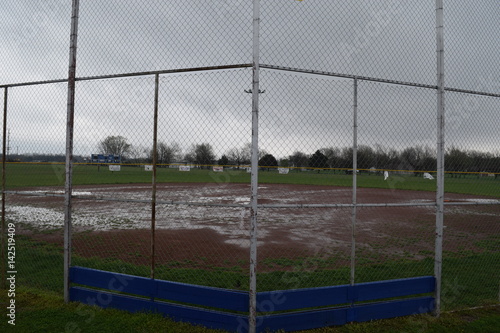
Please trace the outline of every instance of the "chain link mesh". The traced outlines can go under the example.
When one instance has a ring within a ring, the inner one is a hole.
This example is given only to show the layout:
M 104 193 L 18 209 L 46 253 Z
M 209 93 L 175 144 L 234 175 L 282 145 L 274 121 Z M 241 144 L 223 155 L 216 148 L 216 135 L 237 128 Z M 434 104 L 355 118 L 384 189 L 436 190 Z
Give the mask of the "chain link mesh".
M 24 195 L 6 195 L 5 224 L 14 223 L 16 232 L 15 238 L 18 251 L 16 259 L 20 285 L 62 291 L 62 263 L 60 254 L 63 246 L 64 207 L 62 198 L 50 197 L 46 193 L 57 194 L 64 193 L 64 154 L 64 143 L 66 120 L 64 111 L 66 103 L 66 85 L 61 83 L 56 84 L 16 87 L 8 89 L 7 100 L 9 106 L 7 116 L 5 180 L 5 191 L 20 192 Z M 39 274 L 44 279 L 38 279 Z
M 450 87 L 498 94 L 500 86 L 500 70 L 497 63 L 491 61 L 498 52 L 499 42 L 494 32 L 500 28 L 500 24 L 497 19 L 500 10 L 497 2 L 487 1 L 469 10 L 464 10 L 468 4 L 462 1 L 458 2 L 448 1 L 445 6 L 444 17 L 446 24 L 446 32 L 445 43 L 446 85 Z
M 498 205 L 474 205 L 478 203 L 497 203 L 500 188 L 498 182 L 500 167 L 500 157 L 497 143 L 500 139 L 498 115 L 494 110 L 498 110 L 500 100 L 496 98 L 451 92 L 446 95 L 449 110 L 447 128 L 448 145 L 445 154 L 446 166 L 445 183 L 446 199 L 451 205 L 446 208 L 443 269 L 445 274 L 443 279 L 444 287 L 443 306 L 445 310 L 470 307 L 478 304 L 498 302 L 498 280 L 482 267 L 491 268 L 491 272 L 499 272 L 500 262 L 498 255 L 500 249 L 498 215 L 500 211 Z M 460 206 L 452 205 L 459 201 L 473 205 Z M 484 288 L 483 293 L 477 292 Z M 462 192 L 467 194 L 456 194 Z
M 204 1 L 188 0 L 181 4 L 153 3 L 146 6 L 139 2 L 108 1 L 104 5 L 89 1 L 82 1 L 79 37 L 78 76 L 89 76 L 146 71 L 215 66 L 250 63 L 252 51 L 252 2 L 240 0 L 230 0 Z
M 434 274 L 437 160 L 435 3 L 418 1 L 261 1 L 260 49 L 258 235 L 257 291 L 264 291 L 336 285 Z M 80 1 L 74 141 L 73 196 L 73 265 L 161 279 L 248 291 L 250 274 L 250 172 L 252 128 L 252 2 L 241 0 L 191 1 L 142 4 L 134 1 Z M 20 284 L 62 292 L 63 241 L 68 42 L 70 22 L 70 3 L 54 0 L 44 2 L 11 1 L 0 9 L 1 32 L 0 101 L 6 106 L 5 169 L 6 222 L 16 224 Z M 498 303 L 500 187 L 499 110 L 498 22 L 499 4 L 488 0 L 478 5 L 445 1 L 445 76 L 446 90 L 445 217 L 442 302 L 444 311 Z M 152 216 L 152 158 L 156 157 L 156 216 Z M 158 119 L 155 123 L 155 74 L 158 78 Z M 155 125 L 157 129 L 157 152 L 153 152 Z M 151 252 L 153 221 L 155 254 Z
M 71 2 L 61 0 L 33 1 L 6 1 L 0 10 L 0 20 L 2 24 L 2 34 L 0 34 L 0 42 L 3 46 L 0 52 L 0 57 L 5 60 L 0 64 L 0 72 L 1 84 L 61 79 L 66 77 L 68 72 L 68 41 L 71 16 Z
M 435 83 L 435 34 L 434 3 L 413 1 L 341 2 L 324 0 L 320 1 L 279 1 L 275 0 L 262 2 L 262 33 L 261 60 L 264 64 L 318 71 L 322 71 L 428 84 Z M 396 61 L 394 60 L 411 59 L 411 61 Z

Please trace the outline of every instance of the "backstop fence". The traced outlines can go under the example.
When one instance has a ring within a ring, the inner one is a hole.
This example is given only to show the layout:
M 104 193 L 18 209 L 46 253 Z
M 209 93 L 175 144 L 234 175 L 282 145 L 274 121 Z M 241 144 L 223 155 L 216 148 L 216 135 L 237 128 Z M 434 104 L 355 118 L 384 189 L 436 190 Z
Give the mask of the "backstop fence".
M 15 275 L 19 285 L 64 292 L 65 300 L 92 298 L 104 307 L 112 303 L 78 285 L 112 289 L 151 298 L 171 299 L 184 304 L 198 304 L 187 294 L 220 295 L 221 303 L 200 303 L 215 309 L 230 309 L 232 324 L 217 326 L 214 312 L 200 322 L 208 326 L 254 331 L 268 328 L 308 328 L 283 315 L 296 308 L 331 307 L 332 303 L 314 303 L 312 299 L 346 294 L 335 309 L 355 308 L 358 302 L 407 295 L 385 294 L 372 298 L 362 294 L 363 288 L 397 290 L 397 283 L 427 286 L 408 294 L 431 294 L 408 313 L 447 311 L 500 303 L 500 98 L 498 44 L 500 4 L 491 0 L 472 5 L 465 1 L 329 1 L 325 0 L 249 1 L 186 1 L 174 4 L 167 3 L 56 1 L 13 3 L 0 10 L 7 29 L 0 35 L 5 46 L 0 82 L 3 109 L 2 200 L 2 275 Z M 369 318 L 346 312 L 306 321 L 336 324 Z M 171 290 L 186 294 L 178 299 L 151 294 L 153 288 Z M 67 35 L 71 35 L 69 67 L 67 60 Z M 107 296 L 123 302 L 124 295 Z M 295 289 L 296 294 L 275 292 Z M 230 290 L 231 296 L 216 293 Z

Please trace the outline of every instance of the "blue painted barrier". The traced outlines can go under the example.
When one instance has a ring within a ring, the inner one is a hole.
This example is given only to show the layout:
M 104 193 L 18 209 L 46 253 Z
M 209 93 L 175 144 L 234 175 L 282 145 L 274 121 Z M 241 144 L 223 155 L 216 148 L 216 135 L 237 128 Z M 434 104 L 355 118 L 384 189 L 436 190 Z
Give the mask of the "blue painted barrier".
M 429 312 L 434 310 L 434 298 L 430 296 L 408 298 L 379 301 L 385 299 L 432 293 L 435 287 L 435 278 L 431 276 L 420 277 L 337 286 L 265 292 L 257 293 L 258 311 L 262 314 L 257 316 L 258 332 L 272 331 L 281 329 L 287 331 L 310 329 L 348 323 L 375 320 Z M 98 306 L 105 308 L 110 307 L 134 312 L 141 311 L 159 312 L 175 320 L 185 321 L 198 325 L 235 332 L 247 332 L 248 328 L 249 293 L 245 292 L 159 280 L 80 267 L 70 267 L 70 283 L 87 287 L 74 286 L 70 288 L 70 300 Z M 358 302 L 378 301 L 372 303 L 360 303 Z M 295 311 L 282 313 L 280 311 Z

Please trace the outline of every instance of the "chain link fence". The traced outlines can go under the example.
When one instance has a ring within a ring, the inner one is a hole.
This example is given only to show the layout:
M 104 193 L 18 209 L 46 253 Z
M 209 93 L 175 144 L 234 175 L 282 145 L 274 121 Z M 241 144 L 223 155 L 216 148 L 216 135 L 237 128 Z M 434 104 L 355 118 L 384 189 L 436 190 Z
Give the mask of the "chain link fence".
M 71 264 L 146 277 L 246 291 L 252 288 L 251 243 L 257 241 L 256 291 L 266 291 L 347 284 L 435 274 L 439 207 L 438 179 L 444 180 L 444 226 L 442 252 L 441 308 L 445 311 L 499 303 L 500 256 L 500 142 L 498 40 L 500 6 L 493 0 L 476 5 L 444 1 L 445 53 L 445 149 L 440 151 L 436 104 L 436 30 L 436 3 L 432 1 L 268 1 L 260 3 L 260 42 L 254 45 L 251 0 L 143 4 L 118 1 L 99 3 L 81 0 L 80 4 L 72 156 L 72 221 Z M 7 272 L 6 226 L 15 225 L 17 250 L 16 265 L 20 285 L 62 292 L 65 207 L 67 104 L 67 56 L 71 6 L 66 0 L 42 2 L 10 2 L 0 13 L 4 27 L 0 83 L 3 118 L 3 273 Z M 254 57 L 258 49 L 258 127 L 252 127 L 252 103 L 256 102 Z M 257 200 L 257 235 L 251 234 L 252 200 Z M 252 173 L 252 147 L 258 153 L 258 175 Z M 257 198 L 252 197 L 251 177 L 258 177 Z M 439 175 L 439 155 L 444 154 L 445 171 Z M 258 132 L 258 147 L 251 146 Z

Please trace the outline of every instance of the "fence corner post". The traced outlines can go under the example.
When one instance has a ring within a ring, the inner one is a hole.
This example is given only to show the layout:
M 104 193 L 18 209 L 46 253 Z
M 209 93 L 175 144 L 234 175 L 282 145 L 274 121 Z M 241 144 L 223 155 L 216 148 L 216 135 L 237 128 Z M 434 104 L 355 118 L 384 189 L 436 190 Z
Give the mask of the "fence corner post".
M 437 180 L 436 203 L 436 224 L 435 247 L 434 274 L 436 279 L 435 298 L 435 304 L 434 315 L 439 317 L 441 310 L 442 256 L 443 235 L 444 205 L 444 152 L 445 138 L 444 134 L 445 120 L 445 115 L 444 96 L 445 92 L 444 79 L 444 47 L 443 24 L 443 0 L 436 0 L 436 21 L 437 63 Z
M 6 171 L 7 149 L 7 109 L 8 89 L 6 86 L 4 89 L 4 101 L 3 124 L 3 133 L 2 156 L 2 191 L 1 222 L 1 254 L 2 266 L 1 264 L 2 273 L 1 275 L 2 281 L 0 284 L 0 289 L 7 289 L 5 273 L 7 270 L 6 240 L 5 209 L 5 203 L 6 197 L 5 193 L 6 187 Z
M 72 180 L 73 148 L 74 112 L 75 101 L 76 61 L 78 25 L 79 0 L 72 0 L 72 7 L 70 46 L 69 60 L 68 81 L 67 110 L 66 137 L 65 177 L 64 212 L 64 300 L 66 304 L 70 301 L 69 296 L 70 281 L 69 280 L 69 270 L 71 263 L 71 215 L 72 205 L 71 201 L 72 195 Z

